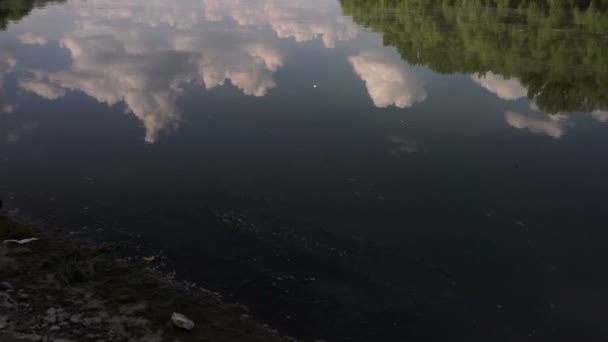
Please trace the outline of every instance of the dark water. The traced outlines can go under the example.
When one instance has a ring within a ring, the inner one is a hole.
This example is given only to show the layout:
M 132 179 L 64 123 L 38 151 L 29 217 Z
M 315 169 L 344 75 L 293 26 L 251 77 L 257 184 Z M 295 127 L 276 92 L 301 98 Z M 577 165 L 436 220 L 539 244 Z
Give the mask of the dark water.
M 181 276 L 223 293 L 227 300 L 246 303 L 257 318 L 303 340 L 354 341 L 606 341 L 608 337 L 608 152 L 608 1 L 588 1 L 242 0 L 104 0 L 52 1 L 0 0 L 0 152 L 0 198 L 24 215 L 40 217 L 67 229 L 99 230 L 109 238 L 128 239 L 156 249 L 175 260 Z

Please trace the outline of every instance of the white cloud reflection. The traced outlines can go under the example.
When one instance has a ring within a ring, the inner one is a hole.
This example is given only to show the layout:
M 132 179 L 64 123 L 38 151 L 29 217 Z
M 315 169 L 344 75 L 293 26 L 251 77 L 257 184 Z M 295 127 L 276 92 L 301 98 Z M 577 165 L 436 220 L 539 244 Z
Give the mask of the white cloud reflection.
M 603 123 L 608 123 L 608 111 L 594 110 L 591 114 L 592 117 L 596 120 Z
M 505 120 L 509 126 L 519 129 L 525 129 L 533 133 L 547 135 L 556 139 L 561 138 L 566 133 L 566 129 L 571 125 L 568 116 L 564 114 L 545 115 L 545 118 L 537 118 L 531 117 L 518 113 L 510 111 L 505 112 Z
M 40 35 L 36 35 L 31 33 L 26 33 L 24 34 L 23 34 L 18 37 L 19 41 L 23 44 L 30 45 L 45 45 L 47 42 L 47 38 L 44 37 Z
M 411 107 L 416 103 L 422 102 L 426 99 L 427 95 L 421 80 L 411 67 L 402 61 L 399 56 L 394 50 L 384 49 L 379 51 L 367 51 L 355 56 L 350 57 L 349 60 L 355 72 L 365 83 L 369 94 L 372 99 L 375 106 L 382 108 L 390 106 L 395 106 L 401 108 Z
M 299 42 L 309 41 L 319 38 L 323 41 L 325 47 L 333 49 L 338 41 L 353 39 L 357 35 L 358 29 L 351 19 L 340 15 L 341 8 L 338 2 L 323 0 L 295 1 L 273 0 L 258 1 L 242 0 L 205 0 L 206 16 L 208 20 L 222 20 L 231 19 L 243 26 L 269 26 L 279 38 L 292 38 Z
M 527 95 L 527 89 L 522 85 L 520 81 L 515 78 L 506 78 L 500 75 L 488 72 L 483 75 L 477 75 L 471 76 L 472 80 L 480 85 L 485 89 L 504 100 L 514 100 L 526 97 Z
M 271 0 L 252 1 L 244 0 L 186 0 L 178 2 L 169 2 L 162 0 L 136 0 L 117 6 L 114 0 L 91 0 L 81 6 L 76 5 L 74 26 L 66 32 L 52 35 L 58 39 L 60 45 L 69 51 L 72 63 L 68 70 L 50 72 L 42 70 L 30 70 L 32 76 L 17 83 L 20 88 L 50 100 L 61 98 L 69 91 L 82 92 L 110 106 L 121 103 L 142 122 L 146 132 L 145 141 L 154 143 L 163 132 L 177 128 L 182 120 L 177 102 L 185 84 L 198 84 L 209 90 L 229 83 L 246 95 L 259 97 L 265 95 L 277 85 L 273 75 L 284 65 L 285 53 L 283 38 L 294 39 L 299 42 L 320 39 L 327 48 L 333 48 L 337 41 L 352 39 L 357 35 L 357 27 L 350 18 L 342 17 L 339 3 L 322 0 L 302 2 Z M 21 33 L 19 40 L 24 44 L 44 44 L 53 39 L 44 32 Z M 275 34 L 268 34 L 268 28 Z

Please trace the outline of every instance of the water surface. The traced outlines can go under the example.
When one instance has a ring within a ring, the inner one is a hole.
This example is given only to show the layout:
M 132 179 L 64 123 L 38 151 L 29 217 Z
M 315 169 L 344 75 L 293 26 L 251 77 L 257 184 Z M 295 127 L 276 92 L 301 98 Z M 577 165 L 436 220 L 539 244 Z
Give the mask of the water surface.
M 608 3 L 604 1 L 488 1 L 182 0 L 99 0 L 43 1 L 11 0 L 0 3 L 0 123 L 0 197 L 12 208 L 70 230 L 98 231 L 110 239 L 126 239 L 149 247 L 175 260 L 180 275 L 224 294 L 226 300 L 246 303 L 258 319 L 303 340 L 354 341 L 604 341 L 608 336 L 608 253 L 605 249 L 608 183 Z

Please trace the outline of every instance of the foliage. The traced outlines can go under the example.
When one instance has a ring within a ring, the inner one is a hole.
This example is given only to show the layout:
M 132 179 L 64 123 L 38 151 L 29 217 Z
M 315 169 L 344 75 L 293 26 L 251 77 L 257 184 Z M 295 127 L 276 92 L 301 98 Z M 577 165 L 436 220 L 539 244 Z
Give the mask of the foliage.
M 516 76 L 528 90 L 528 97 L 535 100 L 539 107 L 548 112 L 571 111 L 586 111 L 608 108 L 608 1 L 604 0 L 340 0 L 345 14 L 352 16 L 356 22 L 383 34 L 385 45 L 395 46 L 408 63 L 428 66 L 432 70 L 443 73 L 479 73 L 493 72 L 508 78 Z
M 0 0 L 0 30 L 6 29 L 10 21 L 18 21 L 29 14 L 33 8 L 45 6 L 48 2 L 61 2 L 66 0 Z

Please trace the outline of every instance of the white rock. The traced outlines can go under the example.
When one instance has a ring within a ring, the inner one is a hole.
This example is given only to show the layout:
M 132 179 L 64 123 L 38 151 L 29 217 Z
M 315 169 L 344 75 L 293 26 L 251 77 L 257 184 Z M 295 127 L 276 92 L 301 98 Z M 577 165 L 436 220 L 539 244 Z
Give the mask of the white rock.
M 173 313 L 171 317 L 171 319 L 174 325 L 180 328 L 188 330 L 192 330 L 195 326 L 195 323 L 189 319 L 185 316 L 179 313 Z

